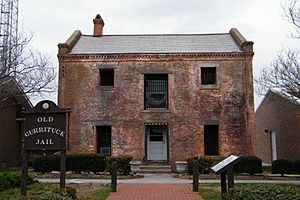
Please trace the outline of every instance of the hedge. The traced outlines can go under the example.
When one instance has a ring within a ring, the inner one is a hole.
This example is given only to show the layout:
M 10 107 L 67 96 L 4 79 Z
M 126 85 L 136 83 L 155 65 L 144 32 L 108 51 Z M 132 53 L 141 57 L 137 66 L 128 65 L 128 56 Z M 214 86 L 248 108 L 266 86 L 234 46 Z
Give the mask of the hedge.
M 129 162 L 133 159 L 131 156 L 120 156 L 116 158 L 113 158 L 117 160 L 117 170 L 120 174 L 124 175 L 128 175 L 129 174 L 131 170 Z M 106 171 L 110 172 L 111 165 L 112 161 L 112 158 L 107 158 L 106 161 Z
M 262 160 L 254 156 L 250 156 L 246 157 L 241 157 L 239 161 L 234 165 L 234 173 L 247 173 L 251 175 L 258 174 L 263 172 L 262 165 Z
M 245 184 L 238 186 L 231 190 L 226 194 L 224 199 L 229 200 L 233 199 L 236 200 L 267 200 L 265 199 L 272 200 L 286 200 L 290 199 L 293 200 L 300 199 L 300 193 L 299 189 L 295 186 L 291 186 L 285 185 L 287 186 L 268 184 Z
M 300 160 L 286 160 L 282 159 L 280 160 L 276 160 L 272 162 L 272 174 L 281 174 L 283 176 L 285 174 L 300 174 Z
M 21 186 L 21 173 L 19 172 L 3 172 L 1 173 L 0 174 L 0 191 L 3 191 L 8 189 L 17 187 Z M 34 181 L 32 177 L 30 176 L 28 176 L 27 179 L 27 184 L 32 184 Z
M 78 174 L 84 172 L 91 172 L 95 173 L 99 172 L 103 172 L 104 170 L 109 171 L 110 169 L 112 158 L 105 158 L 102 156 L 95 154 L 68 154 L 66 160 L 66 171 L 71 171 Z M 35 172 L 48 173 L 55 171 L 60 171 L 60 155 L 52 155 L 50 156 L 42 156 L 38 157 L 33 160 L 33 168 Z M 120 174 L 124 175 L 128 175 L 130 172 L 130 166 L 129 162 L 132 160 L 132 156 L 117 156 L 117 169 Z
M 199 159 L 198 157 L 199 165 L 199 173 L 202 174 L 208 174 L 211 170 L 212 165 L 213 167 L 213 160 L 209 158 L 201 157 Z M 190 157 L 187 160 L 188 170 L 188 174 L 193 174 L 193 163 L 194 159 Z
M 105 165 L 104 161 L 104 157 L 96 154 L 68 154 L 66 157 L 66 171 L 71 171 L 76 173 L 87 172 L 92 172 L 94 173 L 99 172 L 103 172 L 104 170 Z M 48 173 L 52 172 L 53 171 L 60 171 L 60 155 L 49 155 L 51 156 L 45 155 L 47 156 L 42 156 L 38 157 L 33 160 L 33 166 L 32 166 L 35 172 Z

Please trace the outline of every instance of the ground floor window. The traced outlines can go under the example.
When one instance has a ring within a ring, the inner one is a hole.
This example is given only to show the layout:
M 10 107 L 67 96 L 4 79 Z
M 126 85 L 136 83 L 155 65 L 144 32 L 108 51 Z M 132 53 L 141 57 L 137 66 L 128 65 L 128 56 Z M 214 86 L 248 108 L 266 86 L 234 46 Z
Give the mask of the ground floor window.
M 219 129 L 219 125 L 204 125 L 204 151 L 205 155 L 218 155 L 218 141 Z
M 97 153 L 101 154 L 99 155 L 103 155 L 107 156 L 111 155 L 111 133 L 112 129 L 111 126 L 97 126 Z

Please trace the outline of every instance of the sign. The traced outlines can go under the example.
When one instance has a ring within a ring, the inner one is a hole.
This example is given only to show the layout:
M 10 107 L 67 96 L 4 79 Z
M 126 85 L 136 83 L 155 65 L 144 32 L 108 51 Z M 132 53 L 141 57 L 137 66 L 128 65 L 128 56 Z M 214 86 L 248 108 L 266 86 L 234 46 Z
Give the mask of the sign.
M 60 109 L 56 104 L 51 101 L 46 100 L 40 102 L 33 108 L 29 110 L 22 113 L 23 117 L 25 118 L 24 125 L 23 140 L 24 138 L 24 150 L 61 150 L 66 149 L 66 131 L 67 109 Z
M 226 171 L 236 163 L 238 162 L 239 158 L 240 157 L 232 155 L 228 157 L 211 168 L 211 169 L 217 173 L 223 173 L 221 172 Z

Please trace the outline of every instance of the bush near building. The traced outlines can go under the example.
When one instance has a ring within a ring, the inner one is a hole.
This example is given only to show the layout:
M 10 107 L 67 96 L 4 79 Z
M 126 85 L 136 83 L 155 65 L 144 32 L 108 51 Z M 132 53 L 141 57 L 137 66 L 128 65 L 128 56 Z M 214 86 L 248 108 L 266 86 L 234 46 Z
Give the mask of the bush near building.
M 258 174 L 263 172 L 262 165 L 262 160 L 254 156 L 249 156 L 245 157 L 241 157 L 238 163 L 234 165 L 234 173 L 247 173 L 251 175 Z
M 198 159 L 199 163 L 199 173 L 202 174 L 208 174 L 211 170 L 212 165 L 213 167 L 213 161 L 212 159 L 203 157 L 199 157 Z M 190 157 L 188 159 L 187 157 L 188 173 L 188 174 L 192 175 L 193 173 L 193 164 L 194 158 Z
M 103 172 L 104 170 L 105 163 L 104 162 L 104 157 L 97 154 L 68 154 L 66 157 L 66 171 L 71 171 L 75 173 L 90 172 L 96 173 L 99 172 Z M 33 160 L 33 164 L 32 166 L 35 172 L 48 173 L 49 173 L 53 171 L 59 171 L 60 169 L 60 155 L 47 155 L 43 156 L 37 157 Z
M 77 174 L 84 172 L 91 172 L 95 173 L 107 171 L 111 171 L 110 170 L 112 159 L 109 157 L 106 158 L 97 154 L 68 154 L 66 160 L 66 171 L 71 171 Z M 53 155 L 45 156 L 41 156 L 34 159 L 33 164 L 33 168 L 35 172 L 48 173 L 55 171 L 60 171 L 60 155 Z M 129 162 L 132 160 L 132 156 L 120 156 L 116 157 L 117 163 L 117 169 L 120 174 L 124 175 L 128 175 L 131 171 Z
M 282 160 L 277 160 L 272 162 L 272 174 L 281 174 L 283 176 L 285 174 L 300 174 L 300 160 L 288 160 L 280 159 Z

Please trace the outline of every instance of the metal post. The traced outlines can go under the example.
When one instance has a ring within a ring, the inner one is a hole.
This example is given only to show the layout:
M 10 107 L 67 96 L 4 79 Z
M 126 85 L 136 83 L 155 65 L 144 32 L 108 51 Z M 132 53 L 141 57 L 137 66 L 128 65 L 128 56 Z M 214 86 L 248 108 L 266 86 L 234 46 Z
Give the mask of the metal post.
M 222 172 L 220 176 L 221 176 L 221 191 L 222 199 L 224 199 L 224 194 L 228 193 L 227 192 L 226 176 L 226 171 L 224 172 Z
M 234 173 L 233 166 L 229 168 L 227 172 L 228 184 L 228 190 L 235 188 L 234 187 Z
M 28 168 L 27 152 L 26 150 L 22 150 L 22 169 L 21 186 L 21 194 L 22 196 L 26 196 L 27 192 L 27 184 Z
M 60 167 L 60 189 L 61 189 L 65 188 L 65 184 L 66 172 L 66 150 L 62 150 L 61 152 Z
M 112 192 L 116 192 L 117 190 L 117 161 L 114 159 L 113 159 L 111 167 L 111 186 Z
M 199 163 L 197 158 L 195 158 L 193 162 L 193 192 L 198 192 L 199 188 Z

